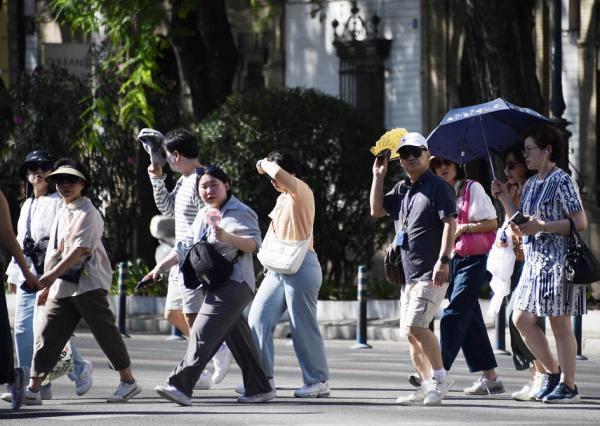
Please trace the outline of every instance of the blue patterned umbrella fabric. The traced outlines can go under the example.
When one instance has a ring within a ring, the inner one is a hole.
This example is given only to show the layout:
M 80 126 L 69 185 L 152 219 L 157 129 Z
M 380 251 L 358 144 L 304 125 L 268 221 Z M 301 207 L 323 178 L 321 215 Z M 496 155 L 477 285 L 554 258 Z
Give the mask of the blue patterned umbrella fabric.
M 463 164 L 487 156 L 491 162 L 490 149 L 500 153 L 520 140 L 522 133 L 535 124 L 553 124 L 548 118 L 530 109 L 514 105 L 500 98 L 492 101 L 476 105 L 450 110 L 443 118 L 437 128 L 432 131 L 427 139 L 429 149 L 432 154 L 451 160 L 459 164 Z

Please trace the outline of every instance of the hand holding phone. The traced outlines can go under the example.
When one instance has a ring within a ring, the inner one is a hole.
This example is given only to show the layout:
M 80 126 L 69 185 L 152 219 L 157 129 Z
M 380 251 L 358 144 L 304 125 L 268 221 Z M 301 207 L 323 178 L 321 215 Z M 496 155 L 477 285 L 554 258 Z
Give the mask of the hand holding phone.
M 522 212 L 518 211 L 508 220 L 512 223 L 518 226 L 527 223 L 529 220 L 529 218 L 525 216 Z
M 151 278 L 147 278 L 149 279 L 144 279 L 137 283 L 136 287 L 135 288 L 135 292 L 137 292 L 146 288 L 147 287 L 151 286 L 154 282 L 155 281 Z

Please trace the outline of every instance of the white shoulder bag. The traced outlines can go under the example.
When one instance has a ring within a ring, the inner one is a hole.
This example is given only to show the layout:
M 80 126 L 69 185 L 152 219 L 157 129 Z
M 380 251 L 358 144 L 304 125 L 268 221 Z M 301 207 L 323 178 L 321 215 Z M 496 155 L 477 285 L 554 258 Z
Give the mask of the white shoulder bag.
M 312 232 L 306 240 L 296 241 L 287 241 L 278 239 L 270 227 L 266 235 L 258 252 L 257 256 L 263 267 L 271 271 L 283 274 L 294 274 L 298 271 L 302 264 L 309 248 L 312 238 Z

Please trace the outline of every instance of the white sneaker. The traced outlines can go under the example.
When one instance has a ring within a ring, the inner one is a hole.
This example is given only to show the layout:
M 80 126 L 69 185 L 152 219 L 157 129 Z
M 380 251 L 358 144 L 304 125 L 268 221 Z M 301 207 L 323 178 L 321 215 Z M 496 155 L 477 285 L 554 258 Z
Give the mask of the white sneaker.
M 416 391 L 406 396 L 401 396 L 396 399 L 396 403 L 400 405 L 423 405 L 425 397 L 425 393 L 422 387 L 420 387 L 415 390 Z M 426 381 L 422 381 L 424 387 L 428 385 Z
M 277 396 L 273 390 L 268 392 L 256 394 L 256 395 L 248 396 L 242 395 L 236 400 L 240 403 L 258 403 L 267 402 L 274 399 Z
M 175 387 L 167 384 L 168 385 L 159 385 L 154 388 L 159 395 L 163 398 L 169 400 L 178 404 L 182 406 L 191 406 L 192 404 L 191 398 L 179 390 Z
M 120 382 L 116 390 L 112 396 L 107 399 L 107 402 L 115 403 L 119 403 L 126 402 L 141 392 L 142 390 L 141 386 L 135 380 L 133 384 L 128 384 L 124 382 Z
M 26 405 L 42 405 L 42 402 L 41 391 L 35 392 L 31 391 L 29 387 L 27 387 L 24 392 L 23 404 Z
M 211 375 L 210 377 L 209 370 L 205 369 L 196 383 L 194 387 L 194 390 L 208 390 L 211 388 L 212 384 Z
M 244 384 L 237 384 L 234 389 L 237 394 L 244 395 L 245 393 L 245 389 Z M 276 388 L 275 383 L 273 378 L 269 379 L 268 379 L 271 386 L 271 388 L 275 396 L 276 396 Z
M 75 382 L 76 394 L 79 396 L 81 396 L 88 392 L 91 388 L 93 383 L 92 375 L 93 371 L 93 365 L 90 361 L 84 360 L 83 363 L 84 365 L 81 374 L 73 381 Z
M 42 400 L 52 400 L 52 390 L 51 383 L 41 386 L 39 392 Z M 12 403 L 12 385 L 8 385 L 7 388 L 10 392 L 3 393 L 0 395 L 0 399 L 6 402 Z
M 305 385 L 301 388 L 294 391 L 294 396 L 298 398 L 313 398 L 326 397 L 330 396 L 330 388 L 328 382 L 319 382 L 308 385 Z
M 233 355 L 225 344 L 223 343 L 213 358 L 214 372 L 212 376 L 212 381 L 216 384 L 220 383 L 224 379 L 228 372 L 233 359 Z
M 544 376 L 546 376 L 542 373 L 536 372 L 534 377 L 533 380 L 529 397 L 530 400 L 536 400 L 535 396 L 541 391 L 544 384 Z
M 441 381 L 433 378 L 429 381 L 427 390 L 426 395 L 423 401 L 424 405 L 439 405 L 446 395 L 454 383 L 454 378 L 448 374 L 445 379 L 446 380 Z

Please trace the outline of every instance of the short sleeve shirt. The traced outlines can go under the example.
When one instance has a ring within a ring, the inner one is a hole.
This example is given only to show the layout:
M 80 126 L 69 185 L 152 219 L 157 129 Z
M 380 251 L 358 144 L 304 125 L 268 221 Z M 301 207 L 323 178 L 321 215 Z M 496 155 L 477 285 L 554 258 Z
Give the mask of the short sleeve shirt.
M 281 240 L 290 241 L 299 241 L 306 240 L 312 233 L 315 214 L 315 205 L 313 192 L 305 182 L 294 176 L 296 183 L 296 189 L 294 193 L 283 193 L 279 195 L 275 206 L 269 215 L 272 220 L 270 227 L 272 227 L 277 238 Z
M 413 184 L 406 180 L 398 184 L 384 196 L 383 208 L 394 218 L 396 233 L 402 230 L 407 233 L 408 245 L 402 251 L 402 262 L 407 283 L 412 282 L 431 280 L 433 268 L 439 257 L 444 224 L 442 219 L 456 216 L 455 196 L 453 188 L 441 178 L 428 170 Z
M 101 240 L 104 228 L 104 222 L 100 214 L 87 197 L 82 197 L 61 208 L 52 226 L 45 262 L 53 267 L 57 259 L 66 256 L 73 248 L 88 248 L 91 256 L 80 263 L 85 266 L 78 285 L 58 278 L 50 289 L 50 296 L 57 299 L 76 296 L 97 289 L 109 290 L 112 280 L 112 268 L 103 244 Z

